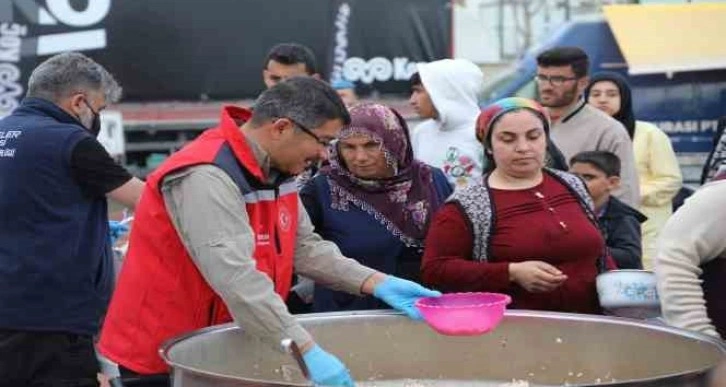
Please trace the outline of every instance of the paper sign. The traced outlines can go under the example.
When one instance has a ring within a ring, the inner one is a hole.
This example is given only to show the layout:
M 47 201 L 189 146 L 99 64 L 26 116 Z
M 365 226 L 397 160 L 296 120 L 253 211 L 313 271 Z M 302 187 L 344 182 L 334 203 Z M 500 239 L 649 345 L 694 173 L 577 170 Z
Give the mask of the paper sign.
M 124 134 L 122 116 L 119 111 L 104 111 L 101 112 L 101 127 L 100 132 L 97 138 L 111 156 L 115 159 L 123 158 L 125 154 L 125 138 Z

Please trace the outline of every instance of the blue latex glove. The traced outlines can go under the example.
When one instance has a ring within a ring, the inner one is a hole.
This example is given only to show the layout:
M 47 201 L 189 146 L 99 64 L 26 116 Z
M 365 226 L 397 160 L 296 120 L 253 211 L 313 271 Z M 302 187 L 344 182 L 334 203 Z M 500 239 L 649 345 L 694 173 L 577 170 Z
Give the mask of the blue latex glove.
M 395 309 L 408 315 L 411 319 L 418 320 L 422 320 L 422 316 L 414 304 L 419 299 L 425 297 L 436 297 L 441 296 L 440 292 L 428 289 L 414 282 L 388 275 L 385 280 L 374 287 L 374 296 L 382 300 Z
M 336 386 L 354 387 L 354 383 L 349 371 L 343 363 L 335 356 L 325 351 L 316 344 L 312 348 L 303 354 L 303 358 L 309 370 L 311 379 L 315 385 Z
M 112 246 L 114 246 L 117 240 L 126 233 L 127 233 L 129 229 L 127 225 L 122 223 L 118 221 L 109 221 L 109 235 L 110 241 Z

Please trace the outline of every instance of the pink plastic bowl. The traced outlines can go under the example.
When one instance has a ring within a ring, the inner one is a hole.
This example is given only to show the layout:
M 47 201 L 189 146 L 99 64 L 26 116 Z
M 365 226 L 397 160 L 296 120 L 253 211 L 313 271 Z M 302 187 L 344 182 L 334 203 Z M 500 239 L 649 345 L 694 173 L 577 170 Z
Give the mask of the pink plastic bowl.
M 493 293 L 451 293 L 436 297 L 427 297 L 419 299 L 415 304 L 427 323 L 436 331 L 444 335 L 467 336 L 484 334 L 494 329 L 502 320 L 506 307 L 511 301 L 511 297 L 505 294 Z

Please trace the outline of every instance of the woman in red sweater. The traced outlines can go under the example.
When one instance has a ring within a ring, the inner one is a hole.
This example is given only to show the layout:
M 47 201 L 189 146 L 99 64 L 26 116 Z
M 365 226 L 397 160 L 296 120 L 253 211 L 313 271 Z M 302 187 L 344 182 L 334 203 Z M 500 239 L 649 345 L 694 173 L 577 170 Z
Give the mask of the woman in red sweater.
M 505 98 L 482 110 L 477 123 L 477 139 L 483 143 L 488 161 L 488 170 L 480 183 L 455 193 L 436 215 L 428 233 L 422 265 L 422 278 L 425 283 L 445 291 L 485 291 L 506 293 L 513 297 L 512 308 L 587 313 L 600 313 L 594 278 L 605 268 L 606 247 L 597 225 L 592 202 L 583 182 L 572 174 L 545 168 L 546 143 L 549 130 L 549 119 L 543 108 L 535 102 L 524 98 Z

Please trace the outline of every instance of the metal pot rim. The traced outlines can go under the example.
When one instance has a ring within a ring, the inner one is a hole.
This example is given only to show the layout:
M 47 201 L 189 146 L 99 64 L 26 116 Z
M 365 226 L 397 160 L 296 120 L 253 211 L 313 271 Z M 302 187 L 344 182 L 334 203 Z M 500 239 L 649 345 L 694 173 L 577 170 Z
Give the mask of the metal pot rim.
M 675 327 L 650 323 L 638 320 L 608 316 L 528 310 L 507 310 L 504 317 L 525 317 L 542 318 L 550 320 L 563 320 L 593 322 L 601 322 L 645 328 L 652 330 L 675 334 L 714 345 L 721 352 L 726 356 L 726 342 L 707 335 Z M 195 374 L 220 380 L 231 380 L 251 382 L 266 386 L 310 386 L 309 384 L 288 382 L 282 383 L 245 377 L 232 377 L 198 369 L 174 362 L 169 357 L 170 350 L 178 343 L 196 336 L 214 332 L 223 332 L 234 329 L 243 329 L 234 323 L 228 323 L 203 328 L 172 338 L 164 342 L 159 350 L 159 354 L 166 363 L 172 368 Z M 301 322 L 323 318 L 339 318 L 385 316 L 406 316 L 402 313 L 390 310 L 372 310 L 368 311 L 316 313 L 297 316 L 297 319 Z M 632 379 L 627 381 L 597 384 L 603 386 L 617 386 L 661 381 L 665 379 L 684 377 L 697 373 L 703 374 L 709 371 L 712 367 L 702 367 L 704 368 L 690 370 L 677 373 L 661 375 L 655 378 L 639 379 Z

